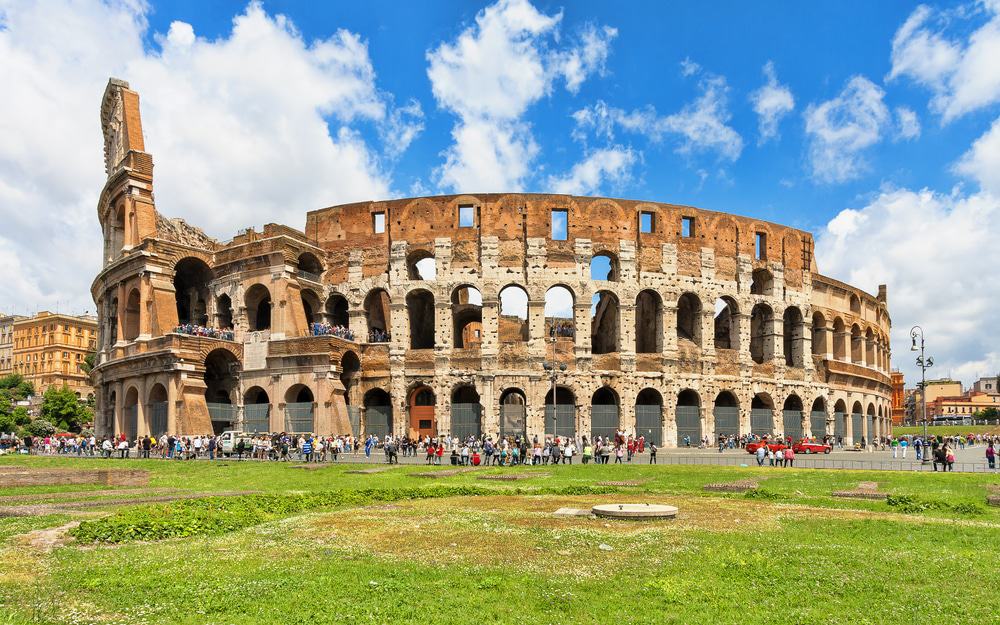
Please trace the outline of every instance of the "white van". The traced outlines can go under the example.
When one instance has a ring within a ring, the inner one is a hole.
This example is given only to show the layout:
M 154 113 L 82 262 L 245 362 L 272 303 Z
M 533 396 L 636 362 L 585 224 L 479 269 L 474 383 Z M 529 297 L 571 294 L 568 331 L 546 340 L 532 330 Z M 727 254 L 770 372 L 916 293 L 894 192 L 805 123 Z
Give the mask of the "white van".
M 235 453 L 236 446 L 241 439 L 245 441 L 245 451 L 249 453 L 253 450 L 252 443 L 252 435 L 241 431 L 229 430 L 223 432 L 219 438 L 219 450 L 223 456 L 229 456 Z

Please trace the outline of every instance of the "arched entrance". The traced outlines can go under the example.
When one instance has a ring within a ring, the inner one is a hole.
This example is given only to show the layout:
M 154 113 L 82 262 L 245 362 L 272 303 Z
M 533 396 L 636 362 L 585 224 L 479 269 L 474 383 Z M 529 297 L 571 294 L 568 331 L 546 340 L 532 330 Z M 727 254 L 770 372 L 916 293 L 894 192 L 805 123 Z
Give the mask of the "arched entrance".
M 482 407 L 479 394 L 472 385 L 464 385 L 457 388 L 452 394 L 451 415 L 451 431 L 452 435 L 462 441 L 466 440 L 470 437 L 480 438 L 482 431 Z
M 314 433 L 314 396 L 310 388 L 302 384 L 296 384 L 288 389 L 285 395 L 286 432 Z
M 205 361 L 204 382 L 206 386 L 205 399 L 215 434 L 220 434 L 224 431 L 235 427 L 238 414 L 238 409 L 233 403 L 232 399 L 237 387 L 240 364 L 234 355 L 226 349 L 216 349 L 209 353 Z
M 187 324 L 208 325 L 207 304 L 211 295 L 207 284 L 213 279 L 212 271 L 206 263 L 198 258 L 189 257 L 181 260 L 175 265 L 174 287 L 178 322 L 182 325 Z
M 452 294 L 453 344 L 456 349 L 479 349 L 482 342 L 482 297 L 479 290 L 470 286 L 462 286 L 455 289 Z
M 517 387 L 504 390 L 500 398 L 500 438 L 511 436 L 524 436 L 526 432 L 526 400 L 524 392 Z
M 393 426 L 392 406 L 389 394 L 384 390 L 376 388 L 368 391 L 364 396 L 365 418 L 364 431 L 366 435 L 373 435 L 381 439 L 392 432 Z
M 592 395 L 591 412 L 591 440 L 596 440 L 599 435 L 604 440 L 613 440 L 619 428 L 620 414 L 618 397 L 614 390 L 606 386 L 602 386 Z
M 271 327 L 271 296 L 267 287 L 261 284 L 255 284 L 246 291 L 245 298 L 245 304 L 250 331 L 258 331 L 269 330 Z
M 732 392 L 728 391 L 721 391 L 715 399 L 713 411 L 716 438 L 723 436 L 731 436 L 738 437 L 740 433 L 739 412 L 739 405 L 738 400 Z
M 851 422 L 852 429 L 851 430 L 852 443 L 860 443 L 862 438 L 864 435 L 864 417 L 862 404 L 859 402 L 855 402 L 852 407 Z
M 426 386 L 419 386 L 410 393 L 409 400 L 409 410 L 410 414 L 409 433 L 411 437 L 437 436 L 435 413 L 436 396 L 431 388 Z
M 270 432 L 270 400 L 268 395 L 265 390 L 256 386 L 249 389 L 244 396 L 244 424 L 243 429 L 247 432 Z
M 656 291 L 647 289 L 640 292 L 636 298 L 635 311 L 635 347 L 637 353 L 660 353 L 662 349 L 663 330 L 662 321 L 663 314 L 662 300 Z
M 677 398 L 676 415 L 677 447 L 692 446 L 698 447 L 702 436 L 700 406 L 700 398 L 697 392 L 691 389 L 685 389 L 679 393 Z
M 636 436 L 645 438 L 646 443 L 662 447 L 663 435 L 663 400 L 661 395 L 656 389 L 646 388 L 637 395 L 635 407 L 636 421 Z
M 834 435 L 837 442 L 841 442 L 846 435 L 846 420 L 847 408 L 844 400 L 839 400 L 835 403 L 834 410 Z
M 150 432 L 154 437 L 158 438 L 167 432 L 168 424 L 168 403 L 167 392 L 165 388 L 162 384 L 156 383 L 150 391 L 148 398 L 148 417 L 150 425 Z
M 344 398 L 348 413 L 352 434 L 359 435 L 360 429 L 361 411 L 360 413 L 359 381 L 361 365 L 358 356 L 352 351 L 346 351 L 341 358 L 340 367 L 340 380 L 344 388 Z
M 435 344 L 435 316 L 434 297 L 429 291 L 421 289 L 410 292 L 405 299 L 409 317 L 410 335 L 410 349 L 433 349 Z
M 759 436 L 765 436 L 771 434 L 774 428 L 773 417 L 774 419 L 774 406 L 773 401 L 770 396 L 765 393 L 758 393 L 753 398 L 751 404 L 751 434 Z
M 783 425 L 783 434 L 786 438 L 790 436 L 793 441 L 797 441 L 802 438 L 803 434 L 802 420 L 803 416 L 803 405 L 801 399 L 796 395 L 792 394 L 787 397 L 784 403 L 782 415 Z
M 826 419 L 827 417 L 825 400 L 820 396 L 813 403 L 810 415 L 810 427 L 812 436 L 821 441 L 826 435 Z
M 552 389 L 545 395 L 545 436 L 557 436 L 563 438 L 574 438 L 576 430 L 576 413 L 575 396 L 569 388 L 558 386 L 554 395 Z
M 123 433 L 130 442 L 136 440 L 138 429 L 138 418 L 139 398 L 138 391 L 135 387 L 131 387 L 126 392 L 123 407 Z
M 372 343 L 388 343 L 391 329 L 389 323 L 390 319 L 389 308 L 390 302 L 388 294 L 384 289 L 374 289 L 365 297 L 364 308 L 368 335 L 367 340 Z

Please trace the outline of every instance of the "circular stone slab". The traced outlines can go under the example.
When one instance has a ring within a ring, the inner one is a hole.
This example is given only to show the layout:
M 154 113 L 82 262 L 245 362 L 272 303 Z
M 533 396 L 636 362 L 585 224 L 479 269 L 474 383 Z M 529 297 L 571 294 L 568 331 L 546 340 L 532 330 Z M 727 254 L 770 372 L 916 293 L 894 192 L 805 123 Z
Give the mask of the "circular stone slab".
M 679 508 L 667 505 L 627 503 L 629 504 L 607 504 L 594 506 L 591 511 L 595 516 L 603 518 L 630 519 L 645 520 L 672 519 L 676 517 Z

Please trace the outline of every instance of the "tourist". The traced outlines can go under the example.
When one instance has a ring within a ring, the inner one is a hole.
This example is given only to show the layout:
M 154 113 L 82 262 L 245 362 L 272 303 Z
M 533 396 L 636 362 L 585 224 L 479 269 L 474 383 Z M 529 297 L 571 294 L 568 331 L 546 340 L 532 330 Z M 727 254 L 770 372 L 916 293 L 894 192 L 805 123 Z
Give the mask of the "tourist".
M 767 453 L 766 445 L 762 445 L 757 448 L 756 453 L 756 458 L 759 466 L 763 466 L 764 460 Z
M 590 443 L 586 443 L 583 448 L 582 459 L 583 464 L 588 464 L 590 460 L 593 456 L 593 448 Z
M 793 467 L 794 465 L 795 453 L 792 447 L 790 447 L 784 451 L 784 467 Z
M 781 467 L 784 465 L 784 450 L 778 449 L 774 455 L 774 466 Z
M 656 455 L 657 451 L 657 447 L 654 443 L 650 442 L 649 449 L 649 453 L 650 455 L 649 460 L 649 464 L 657 464 Z

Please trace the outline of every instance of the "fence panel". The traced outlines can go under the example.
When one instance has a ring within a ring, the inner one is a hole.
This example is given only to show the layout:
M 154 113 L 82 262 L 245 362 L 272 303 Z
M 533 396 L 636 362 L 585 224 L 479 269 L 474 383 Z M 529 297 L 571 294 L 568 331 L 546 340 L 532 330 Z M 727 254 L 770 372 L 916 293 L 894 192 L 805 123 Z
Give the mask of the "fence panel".
M 697 446 L 700 444 L 701 436 L 701 428 L 700 407 L 696 406 L 676 406 L 676 413 L 677 437 L 677 446 L 685 446 L 684 438 L 688 436 L 690 445 Z
M 365 411 L 365 426 L 364 430 L 366 435 L 373 435 L 379 438 L 383 438 L 392 431 L 392 410 L 391 406 L 373 405 L 367 407 Z
M 654 444 L 661 448 L 662 445 L 663 431 L 663 416 L 662 406 L 658 405 L 636 405 L 636 431 L 637 437 L 643 436 L 648 444 Z
M 227 422 L 234 425 L 237 418 L 238 410 L 237 406 L 229 404 L 215 403 L 209 402 L 207 405 L 211 421 L 216 422 Z
M 739 407 L 716 406 L 713 411 L 715 424 L 715 433 L 717 439 L 719 435 L 733 436 L 739 436 Z
M 793 442 L 802 438 L 803 429 L 802 428 L 802 411 L 792 410 L 782 410 L 783 431 L 783 435 L 787 437 L 791 435 Z
M 293 402 L 286 404 L 285 410 L 286 416 L 286 430 L 290 432 L 314 432 L 314 406 L 312 402 Z
M 616 405 L 591 405 L 591 440 L 595 440 L 600 435 L 604 440 L 613 439 L 619 427 L 619 407 Z
M 270 432 L 270 404 L 247 404 L 244 408 L 244 431 L 249 432 Z
M 453 403 L 451 409 L 451 431 L 452 435 L 460 440 L 466 440 L 469 436 L 480 437 L 482 432 L 482 406 L 477 403 Z
M 500 437 L 524 435 L 526 431 L 525 425 L 526 421 L 526 410 L 524 405 L 516 404 L 502 404 L 500 407 Z
M 138 405 L 135 405 L 124 408 L 124 428 L 125 434 L 129 442 L 134 441 L 137 436 L 138 426 Z
M 810 427 L 812 436 L 820 440 L 826 435 L 826 412 L 814 411 L 810 413 Z
M 561 438 L 575 438 L 575 429 L 576 409 L 575 405 L 559 404 L 554 406 L 550 404 L 545 406 L 545 432 L 547 436 L 557 436 Z
M 859 413 L 855 413 L 851 415 L 852 417 L 852 434 L 854 443 L 860 443 L 863 433 L 863 415 Z
M 766 408 L 756 408 L 751 410 L 751 433 L 757 435 L 763 436 L 772 433 L 774 428 L 773 419 L 773 410 Z
M 351 434 L 355 437 L 359 435 L 360 429 L 361 412 L 359 406 L 348 406 L 348 413 L 349 423 L 351 430 Z
M 834 434 L 835 438 L 840 439 L 846 435 L 846 418 L 845 413 L 838 412 L 834 414 Z
M 154 437 L 158 438 L 167 432 L 168 422 L 168 402 L 154 402 L 149 405 L 150 415 L 150 432 Z

